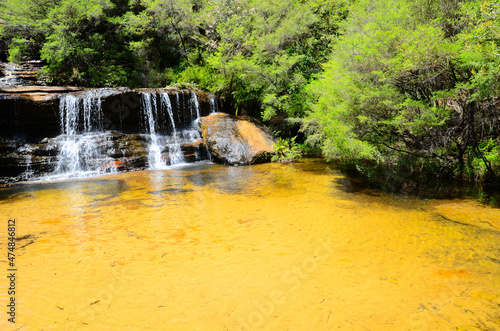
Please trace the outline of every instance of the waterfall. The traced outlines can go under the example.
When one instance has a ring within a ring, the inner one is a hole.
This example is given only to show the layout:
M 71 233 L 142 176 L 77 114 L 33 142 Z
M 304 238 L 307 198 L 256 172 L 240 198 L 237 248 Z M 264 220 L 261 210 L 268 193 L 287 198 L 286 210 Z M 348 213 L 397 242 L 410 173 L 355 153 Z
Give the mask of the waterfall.
M 83 99 L 84 109 L 84 127 L 86 132 L 91 132 L 94 128 L 98 129 L 102 122 L 103 118 L 102 114 L 101 101 L 101 97 L 97 98 L 87 98 Z
M 176 92 L 175 94 L 176 100 L 176 104 L 177 110 L 178 110 L 181 108 L 180 101 L 179 93 Z M 181 122 L 180 113 L 179 111 L 177 113 L 177 114 L 179 122 Z
M 192 116 L 191 119 L 191 124 L 190 128 L 185 131 L 185 139 L 190 141 L 194 141 L 201 142 L 202 138 L 198 130 L 198 124 L 200 117 L 200 108 L 197 95 L 193 90 L 191 93 L 190 107 Z M 199 149 L 194 151 L 194 156 L 197 160 L 201 158 Z M 207 150 L 207 154 L 210 160 L 210 154 Z M 196 117 L 194 118 L 195 113 Z
M 63 133 L 68 136 L 72 136 L 76 134 L 78 124 L 79 102 L 80 99 L 77 98 L 73 95 L 67 95 L 60 99 L 60 103 L 59 107 L 60 113 L 61 126 Z
M 148 149 L 148 167 L 152 169 L 164 169 L 170 166 L 182 165 L 188 161 L 184 155 L 183 146 L 191 150 L 187 155 L 191 161 L 196 161 L 202 158 L 196 147 L 201 143 L 201 136 L 198 131 L 197 124 L 200 117 L 200 109 L 198 99 L 196 93 L 192 92 L 189 95 L 189 99 L 184 98 L 185 104 L 188 108 L 191 116 L 189 126 L 183 128 L 179 130 L 177 126 L 170 98 L 167 92 L 160 92 L 160 103 L 157 102 L 157 91 L 151 93 L 145 91 L 142 95 L 142 104 L 144 111 L 145 121 L 150 139 L 150 143 Z M 165 123 L 161 123 L 162 118 L 167 120 L 166 115 L 170 124 L 171 130 L 170 135 L 165 132 L 158 131 L 158 128 L 163 128 Z M 180 110 L 181 101 L 180 100 L 179 93 L 175 93 L 175 100 L 177 109 Z
M 209 100 L 210 109 L 210 113 L 217 113 L 218 111 L 217 103 L 216 102 L 215 97 L 214 95 L 210 95 Z
M 158 108 L 156 98 L 156 94 L 152 94 L 145 92 L 142 95 L 142 101 L 143 107 L 145 114 L 150 137 L 150 142 L 148 150 L 148 164 L 149 168 L 156 169 L 162 169 L 166 167 L 166 162 L 162 155 L 161 147 L 158 136 L 156 132 L 156 129 L 158 117 Z
M 54 121 L 56 129 L 60 127 L 60 134 L 45 138 L 38 145 L 18 150 L 22 160 L 17 167 L 23 174 L 21 178 L 26 179 L 40 177 L 49 180 L 92 176 L 107 173 L 113 173 L 119 170 L 148 169 L 163 169 L 211 159 L 208 150 L 204 148 L 198 125 L 200 117 L 216 107 L 214 101 L 200 108 L 199 92 L 180 90 L 175 91 L 159 89 L 155 90 L 103 88 L 105 89 L 91 89 L 59 95 L 59 118 Z
M 193 90 L 193 92 L 191 92 L 191 98 L 192 108 L 191 106 L 192 112 L 192 117 L 194 117 L 194 116 L 193 109 L 196 115 L 196 121 L 198 121 L 200 117 L 200 112 L 198 99 L 196 94 Z
M 0 86 L 11 86 L 26 85 L 24 80 L 20 77 L 19 78 L 19 73 L 22 69 L 20 67 L 14 64 L 6 64 L 0 63 L 0 69 L 3 73 L 3 77 L 0 78 Z
M 31 153 L 33 152 L 31 146 L 24 146 L 19 149 L 19 150 L 24 157 L 25 169 L 25 170 L 22 177 L 26 180 L 30 179 L 33 176 L 34 172 L 32 168 L 33 157 Z
M 60 98 L 60 103 L 59 107 L 60 115 L 61 127 L 64 135 L 70 136 L 74 136 L 78 134 L 84 134 L 94 132 L 102 131 L 103 116 L 101 106 L 101 97 L 95 91 L 91 90 L 78 94 L 68 94 Z M 81 115 L 80 109 L 83 109 L 83 114 Z
M 171 102 L 169 97 L 167 93 L 162 93 L 162 105 L 166 108 L 172 128 L 173 135 L 170 140 L 168 145 L 169 147 L 169 155 L 170 165 L 176 165 L 181 164 L 185 162 L 183 153 L 182 152 L 178 134 L 175 123 Z
M 60 120 L 62 131 L 62 135 L 59 144 L 59 150 L 55 172 L 56 175 L 80 175 L 86 173 L 104 172 L 99 168 L 100 164 L 112 161 L 113 160 L 103 155 L 103 150 L 109 142 L 105 134 L 101 129 L 103 114 L 102 116 L 101 101 L 100 96 L 96 94 L 92 89 L 80 94 L 68 94 L 60 98 Z M 109 167 L 103 171 L 113 171 L 113 167 Z

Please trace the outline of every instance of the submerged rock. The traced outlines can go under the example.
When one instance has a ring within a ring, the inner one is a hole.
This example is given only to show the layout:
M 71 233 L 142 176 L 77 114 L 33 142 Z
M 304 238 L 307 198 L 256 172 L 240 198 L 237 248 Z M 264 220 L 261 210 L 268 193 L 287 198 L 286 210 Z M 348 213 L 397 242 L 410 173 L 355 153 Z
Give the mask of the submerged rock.
M 269 161 L 271 156 L 275 151 L 273 144 L 275 144 L 276 140 L 273 134 L 263 125 L 255 119 L 248 116 L 233 116 L 222 113 L 217 113 L 201 118 L 199 124 L 204 143 L 216 161 L 232 165 L 247 165 Z

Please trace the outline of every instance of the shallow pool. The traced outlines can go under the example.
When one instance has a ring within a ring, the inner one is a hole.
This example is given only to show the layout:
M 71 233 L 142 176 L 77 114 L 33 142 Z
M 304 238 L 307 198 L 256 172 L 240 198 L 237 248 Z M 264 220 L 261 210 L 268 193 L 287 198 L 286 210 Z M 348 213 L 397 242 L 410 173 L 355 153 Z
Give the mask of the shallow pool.
M 392 195 L 370 190 L 349 190 L 349 180 L 331 166 L 316 159 L 293 164 L 265 164 L 246 167 L 232 167 L 204 164 L 178 169 L 124 173 L 82 180 L 33 183 L 0 190 L 0 215 L 1 267 L 8 276 L 8 220 L 16 219 L 16 324 L 9 323 L 7 314 L 1 313 L 0 329 L 41 330 L 238 330 L 242 329 L 297 330 L 496 330 L 500 329 L 500 211 L 470 199 L 426 200 Z M 0 303 L 9 303 L 8 280 L 0 281 Z

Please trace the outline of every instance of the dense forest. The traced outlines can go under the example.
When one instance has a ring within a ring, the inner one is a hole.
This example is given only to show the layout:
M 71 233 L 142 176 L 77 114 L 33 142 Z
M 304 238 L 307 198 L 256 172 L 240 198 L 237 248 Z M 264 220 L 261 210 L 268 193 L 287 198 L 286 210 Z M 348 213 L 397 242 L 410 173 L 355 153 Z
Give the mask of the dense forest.
M 459 1 L 455 0 L 73 0 L 0 0 L 0 37 L 6 46 L 5 60 L 16 63 L 28 59 L 41 59 L 46 64 L 38 75 L 51 85 L 158 87 L 175 84 L 202 89 L 219 95 L 226 106 L 239 114 L 248 114 L 259 117 L 281 136 L 280 144 L 293 151 L 299 142 L 309 151 L 320 151 L 328 159 L 338 159 L 360 164 L 368 162 L 401 172 L 492 183 L 497 186 L 500 170 L 500 0 Z

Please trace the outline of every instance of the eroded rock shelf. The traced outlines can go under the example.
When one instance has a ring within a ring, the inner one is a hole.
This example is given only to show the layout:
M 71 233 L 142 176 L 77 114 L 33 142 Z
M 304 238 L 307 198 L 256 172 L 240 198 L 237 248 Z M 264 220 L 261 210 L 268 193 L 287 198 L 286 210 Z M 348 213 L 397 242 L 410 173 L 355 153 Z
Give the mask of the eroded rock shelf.
M 231 165 L 245 165 L 266 161 L 273 150 L 274 137 L 263 125 L 248 117 L 238 117 L 222 114 L 219 100 L 213 95 L 198 91 L 174 88 L 154 89 L 108 88 L 93 89 L 73 87 L 22 86 L 18 87 L 0 87 L 0 184 L 46 177 L 80 177 L 125 170 L 150 169 L 160 169 L 181 164 L 207 160 L 212 160 Z

